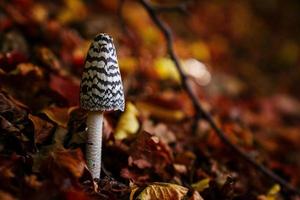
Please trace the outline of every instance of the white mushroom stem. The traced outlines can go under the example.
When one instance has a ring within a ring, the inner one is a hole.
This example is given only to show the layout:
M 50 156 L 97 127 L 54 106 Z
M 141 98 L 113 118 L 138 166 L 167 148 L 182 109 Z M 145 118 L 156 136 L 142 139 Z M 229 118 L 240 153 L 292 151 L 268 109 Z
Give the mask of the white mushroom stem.
M 102 136 L 103 116 L 103 112 L 99 111 L 89 111 L 88 114 L 87 120 L 88 134 L 86 150 L 86 155 L 87 165 L 89 169 L 91 172 L 93 178 L 96 179 L 94 178 L 100 179 L 101 165 L 102 142 Z

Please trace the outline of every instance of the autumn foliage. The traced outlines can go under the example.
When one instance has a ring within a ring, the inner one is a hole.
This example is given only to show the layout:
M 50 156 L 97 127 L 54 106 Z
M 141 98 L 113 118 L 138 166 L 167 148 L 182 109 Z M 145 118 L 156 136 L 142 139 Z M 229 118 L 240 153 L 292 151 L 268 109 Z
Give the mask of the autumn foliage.
M 28 199 L 56 199 L 77 200 L 100 199 L 119 199 L 144 200 L 148 199 L 233 200 L 263 200 L 300 199 L 262 174 L 220 140 L 214 129 L 196 112 L 190 98 L 182 87 L 180 76 L 173 61 L 167 53 L 166 42 L 162 32 L 150 18 L 139 0 L 117 1 L 96 0 L 92 1 L 74 0 L 39 1 L 27 0 L 2 0 L 0 6 L 0 198 L 5 200 Z M 296 187 L 300 188 L 300 103 L 299 99 L 300 49 L 299 43 L 300 7 L 299 2 L 271 1 L 187 1 L 179 11 L 165 8 L 183 3 L 179 1 L 154 0 L 149 2 L 155 5 L 161 19 L 171 27 L 175 52 L 179 56 L 181 65 L 191 87 L 206 112 L 210 114 L 232 143 L 253 157 L 257 163 L 265 166 Z M 106 32 L 113 36 L 116 45 L 126 100 L 125 112 L 106 112 L 104 118 L 102 165 L 101 180 L 97 182 L 93 181 L 85 160 L 86 122 L 86 111 L 79 107 L 79 88 L 86 55 L 91 39 L 100 32 Z

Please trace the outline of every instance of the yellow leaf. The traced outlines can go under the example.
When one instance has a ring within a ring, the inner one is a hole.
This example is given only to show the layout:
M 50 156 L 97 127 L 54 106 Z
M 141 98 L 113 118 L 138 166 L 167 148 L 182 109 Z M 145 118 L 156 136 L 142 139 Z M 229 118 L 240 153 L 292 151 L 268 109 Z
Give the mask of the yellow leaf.
M 154 117 L 165 120 L 174 121 L 178 121 L 182 120 L 185 116 L 184 112 L 180 110 L 174 110 L 163 108 L 163 107 L 148 103 L 144 102 L 139 102 L 135 104 L 138 108 L 140 110 L 153 116 Z
M 267 196 L 267 200 L 275 200 L 279 198 L 277 198 L 278 196 L 279 191 L 280 193 L 280 189 L 281 189 L 279 184 L 276 184 L 272 186 L 268 192 Z
M 262 195 L 258 196 L 258 200 L 278 200 L 278 193 L 279 193 L 281 189 L 279 184 L 276 184 L 272 186 L 266 195 Z
M 137 117 L 139 113 L 135 106 L 130 102 L 126 104 L 126 108 L 125 111 L 120 118 L 120 119 L 118 123 L 114 134 L 115 138 L 115 139 L 120 140 L 127 138 L 129 135 L 134 134 L 138 131 L 139 127 L 139 123 Z
M 211 78 L 211 75 L 207 69 L 206 65 L 203 63 L 193 58 L 188 58 L 190 59 L 180 60 L 180 63 L 182 67 L 183 72 L 188 76 L 194 78 L 195 81 L 201 85 L 206 85 L 210 82 Z M 159 58 L 154 61 L 155 70 L 158 76 L 163 80 L 172 80 L 178 83 L 180 83 L 180 76 L 176 68 L 174 63 L 171 59 L 167 58 Z
M 196 191 L 201 192 L 205 189 L 209 187 L 209 185 L 210 179 L 208 178 L 204 178 L 206 179 L 203 179 L 191 185 Z
M 277 195 L 280 191 L 281 188 L 279 184 L 275 184 L 268 192 L 268 196 L 272 196 Z
M 140 30 L 140 33 L 144 42 L 145 45 L 150 45 L 155 44 L 158 40 L 159 42 L 160 37 L 160 33 L 157 29 L 156 27 L 148 26 Z
M 160 78 L 166 80 L 168 79 L 178 81 L 176 82 L 180 82 L 180 77 L 178 72 L 172 60 L 168 58 L 159 58 L 157 59 L 156 59 L 154 64 L 156 73 L 157 73 Z

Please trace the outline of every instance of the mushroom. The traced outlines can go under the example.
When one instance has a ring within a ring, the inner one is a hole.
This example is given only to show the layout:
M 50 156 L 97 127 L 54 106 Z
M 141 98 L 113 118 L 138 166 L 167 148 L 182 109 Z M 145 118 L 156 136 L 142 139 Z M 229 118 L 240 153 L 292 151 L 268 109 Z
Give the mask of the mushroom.
M 101 33 L 95 37 L 91 44 L 86 58 L 85 65 L 80 86 L 80 107 L 88 111 L 87 116 L 87 134 L 86 155 L 87 165 L 94 179 L 100 178 L 101 166 L 102 136 L 103 114 L 104 111 L 110 111 L 119 110 L 124 111 L 124 98 L 122 82 L 116 54 L 116 50 L 111 37 L 107 34 Z

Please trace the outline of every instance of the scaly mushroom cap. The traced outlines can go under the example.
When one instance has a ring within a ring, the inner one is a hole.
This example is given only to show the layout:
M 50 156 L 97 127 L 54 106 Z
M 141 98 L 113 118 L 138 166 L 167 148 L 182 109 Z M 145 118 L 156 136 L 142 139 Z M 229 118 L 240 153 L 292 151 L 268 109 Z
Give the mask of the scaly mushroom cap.
M 91 111 L 104 111 L 119 110 L 124 111 L 124 98 L 122 82 L 117 59 L 116 50 L 114 45 L 113 40 L 109 35 L 105 34 L 98 34 L 94 39 L 90 47 L 87 55 L 84 69 L 81 82 L 80 89 L 80 102 L 81 108 Z

